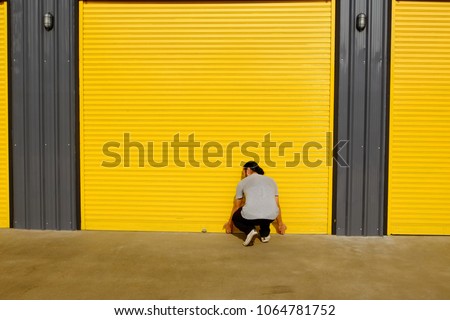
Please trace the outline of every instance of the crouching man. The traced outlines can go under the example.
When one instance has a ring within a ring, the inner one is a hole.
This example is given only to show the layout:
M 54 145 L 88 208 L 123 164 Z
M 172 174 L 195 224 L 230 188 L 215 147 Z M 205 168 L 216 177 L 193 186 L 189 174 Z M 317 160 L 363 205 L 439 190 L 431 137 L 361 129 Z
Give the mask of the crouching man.
M 270 224 L 276 220 L 276 226 L 278 234 L 284 234 L 287 228 L 282 220 L 278 194 L 278 188 L 276 183 L 272 178 L 265 176 L 262 168 L 254 161 L 248 161 L 243 168 L 243 174 L 244 178 L 240 181 L 236 189 L 236 194 L 232 211 L 229 221 L 224 226 L 227 233 L 231 233 L 233 224 L 247 236 L 243 244 L 245 247 L 253 244 L 254 239 L 258 234 L 256 226 L 260 227 L 259 234 L 263 243 L 267 243 L 270 239 Z

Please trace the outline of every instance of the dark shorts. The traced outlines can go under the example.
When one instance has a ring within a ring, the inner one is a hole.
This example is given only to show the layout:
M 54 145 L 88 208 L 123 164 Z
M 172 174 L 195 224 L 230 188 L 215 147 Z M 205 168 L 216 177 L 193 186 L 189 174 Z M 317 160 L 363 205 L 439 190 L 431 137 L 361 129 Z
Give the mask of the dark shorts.
M 241 210 L 242 212 L 242 207 L 233 213 L 232 221 L 236 227 L 247 235 L 253 229 L 257 226 L 261 227 L 259 232 L 261 237 L 267 237 L 270 233 L 270 224 L 275 220 L 265 219 L 246 219 L 242 217 Z

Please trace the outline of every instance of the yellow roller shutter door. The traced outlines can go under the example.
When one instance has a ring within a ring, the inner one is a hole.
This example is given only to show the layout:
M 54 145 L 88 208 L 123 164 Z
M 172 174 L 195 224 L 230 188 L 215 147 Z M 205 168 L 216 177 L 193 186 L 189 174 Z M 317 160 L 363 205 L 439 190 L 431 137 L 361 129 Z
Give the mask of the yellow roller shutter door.
M 86 1 L 80 4 L 80 124 L 82 228 L 87 229 L 219 232 L 230 213 L 236 185 L 241 177 L 240 164 L 256 155 L 267 174 L 278 181 L 284 217 L 291 233 L 330 233 L 332 168 L 328 165 L 329 137 L 333 127 L 334 3 L 328 1 L 268 2 L 158 2 L 120 2 Z M 302 151 L 308 147 L 310 152 L 306 156 Z M 161 168 L 153 162 L 162 162 Z
M 450 61 L 450 1 L 393 1 L 393 18 L 391 89 L 389 182 L 388 234 L 450 234 Z
M 0 5 L 0 228 L 9 228 L 9 188 L 8 149 L 8 75 L 7 34 L 7 3 L 1 0 Z

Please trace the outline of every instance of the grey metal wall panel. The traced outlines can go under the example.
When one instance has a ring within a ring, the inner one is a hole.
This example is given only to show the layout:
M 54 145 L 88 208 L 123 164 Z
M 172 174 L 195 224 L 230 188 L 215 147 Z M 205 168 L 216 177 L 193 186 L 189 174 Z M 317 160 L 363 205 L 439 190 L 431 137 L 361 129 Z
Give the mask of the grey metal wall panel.
M 32 229 L 77 229 L 76 137 L 76 72 L 75 66 L 76 34 L 76 11 L 78 2 L 74 0 L 10 0 L 11 50 L 12 71 L 11 80 L 12 145 L 13 227 Z M 54 28 L 50 31 L 44 30 L 43 17 L 46 12 L 51 12 L 55 18 Z
M 368 11 L 371 18 L 370 24 L 371 31 L 369 35 L 368 46 L 369 59 L 368 68 L 368 85 L 367 100 L 368 106 L 367 121 L 368 125 L 367 130 L 367 162 L 366 179 L 367 183 L 366 194 L 366 209 L 365 228 L 368 234 L 386 234 L 385 225 L 387 196 L 387 157 L 386 157 L 388 130 L 387 112 L 388 108 L 389 67 L 390 47 L 389 43 L 390 5 L 390 1 L 369 1 Z
M 335 209 L 336 235 L 381 235 L 385 232 L 384 227 L 385 212 L 386 138 L 388 71 L 388 50 L 389 0 L 341 0 L 338 9 L 338 39 L 337 94 L 336 117 L 337 125 L 335 140 L 348 140 L 348 145 L 340 153 L 349 166 L 335 166 Z M 366 30 L 361 31 L 356 30 L 356 19 L 359 13 L 365 13 L 368 17 Z

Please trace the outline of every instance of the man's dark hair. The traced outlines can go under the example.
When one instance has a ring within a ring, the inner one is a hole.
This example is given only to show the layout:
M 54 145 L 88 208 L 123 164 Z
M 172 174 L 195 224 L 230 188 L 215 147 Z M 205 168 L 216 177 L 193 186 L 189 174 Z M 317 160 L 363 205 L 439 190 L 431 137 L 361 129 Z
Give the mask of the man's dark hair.
M 260 167 L 259 166 L 255 161 L 247 161 L 249 162 L 245 163 L 243 167 L 245 168 L 249 168 L 253 171 L 261 175 L 264 175 L 264 170 Z

